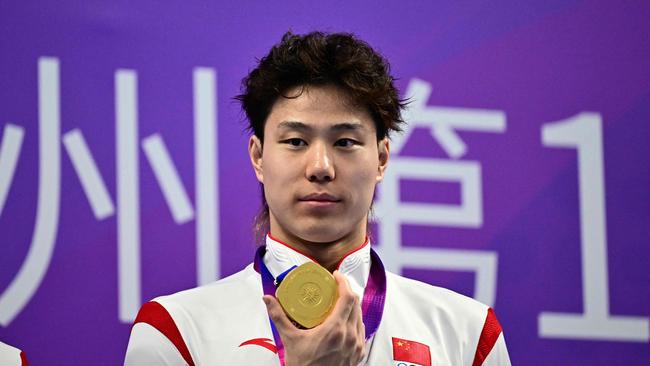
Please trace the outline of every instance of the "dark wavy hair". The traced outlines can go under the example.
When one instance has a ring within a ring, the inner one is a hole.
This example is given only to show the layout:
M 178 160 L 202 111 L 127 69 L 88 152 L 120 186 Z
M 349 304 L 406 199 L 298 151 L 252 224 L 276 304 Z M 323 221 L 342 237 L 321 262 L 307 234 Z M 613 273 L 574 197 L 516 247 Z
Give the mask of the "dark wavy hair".
M 388 136 L 391 131 L 401 131 L 402 118 L 401 112 L 407 103 L 405 99 L 400 99 L 394 83 L 395 79 L 390 73 L 389 62 L 364 41 L 349 33 L 335 33 L 313 32 L 303 35 L 297 35 L 287 31 L 283 36 L 280 42 L 272 47 L 268 55 L 260 59 L 258 65 L 242 81 L 242 93 L 234 98 L 240 102 L 248 120 L 248 130 L 257 136 L 263 144 L 265 122 L 278 98 L 297 98 L 307 86 L 333 85 L 340 88 L 348 94 L 354 104 L 366 108 L 375 123 L 377 142 Z M 262 186 L 262 207 L 255 220 L 254 231 L 259 242 L 269 232 L 269 211 Z M 301 88 L 297 95 L 286 95 L 296 87 Z

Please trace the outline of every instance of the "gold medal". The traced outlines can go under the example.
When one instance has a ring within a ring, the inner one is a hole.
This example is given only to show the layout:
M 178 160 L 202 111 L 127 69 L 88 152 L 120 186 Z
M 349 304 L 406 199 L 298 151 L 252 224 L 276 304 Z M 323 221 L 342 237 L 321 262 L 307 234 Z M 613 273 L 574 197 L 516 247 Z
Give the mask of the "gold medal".
M 290 271 L 280 284 L 276 291 L 276 296 L 289 318 L 305 328 L 312 328 L 322 323 L 329 314 L 333 308 L 338 296 L 337 286 L 336 281 L 332 274 L 324 268 L 313 262 L 308 262 Z

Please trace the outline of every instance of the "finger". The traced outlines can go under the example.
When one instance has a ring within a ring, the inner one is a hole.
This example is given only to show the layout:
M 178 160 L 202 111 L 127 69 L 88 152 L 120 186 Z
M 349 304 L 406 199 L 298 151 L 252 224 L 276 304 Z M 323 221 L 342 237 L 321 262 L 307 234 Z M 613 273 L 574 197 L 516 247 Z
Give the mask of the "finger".
M 291 331 L 297 329 L 291 322 L 288 318 L 277 299 L 275 297 L 268 295 L 263 296 L 263 300 L 266 306 L 269 316 L 275 325 L 277 329 L 281 334 L 290 332 Z
M 359 353 L 359 360 L 357 360 L 357 363 L 362 361 L 365 358 L 367 350 L 366 345 L 366 340 L 365 325 L 363 321 L 363 311 L 361 302 L 359 300 L 359 304 L 355 307 L 355 311 L 356 327 L 356 336 L 362 350 Z
M 362 314 L 360 301 L 357 295 L 353 293 L 352 296 L 353 297 L 353 301 L 350 313 L 348 317 L 348 322 L 350 322 L 350 324 L 354 324 L 359 320 L 361 319 L 361 314 Z
M 355 294 L 355 301 L 353 305 L 353 308 L 348 319 L 348 323 L 353 325 L 356 332 L 362 339 L 365 339 L 365 327 L 363 323 L 363 320 L 361 304 L 358 297 Z
M 337 282 L 338 286 L 338 298 L 331 315 L 326 321 L 332 319 L 332 321 L 344 320 L 348 319 L 353 307 L 355 296 L 352 291 L 346 277 L 337 270 L 333 274 Z
M 365 341 L 366 334 L 365 333 L 365 324 L 363 323 L 363 319 L 361 314 L 357 319 L 357 333 L 360 337 L 362 339 Z
M 350 325 L 350 335 L 355 341 L 355 349 L 354 354 L 355 356 L 353 364 L 358 364 L 364 358 L 365 350 L 365 325 L 363 324 L 362 311 L 361 305 L 359 299 L 355 294 L 355 302 L 348 321 Z

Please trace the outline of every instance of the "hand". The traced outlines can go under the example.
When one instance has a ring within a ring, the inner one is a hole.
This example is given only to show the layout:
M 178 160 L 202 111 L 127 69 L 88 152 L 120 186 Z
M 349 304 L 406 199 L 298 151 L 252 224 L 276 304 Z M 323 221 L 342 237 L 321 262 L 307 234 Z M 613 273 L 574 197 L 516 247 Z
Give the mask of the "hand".
M 334 270 L 334 276 L 338 285 L 338 299 L 331 313 L 323 323 L 311 329 L 298 329 L 287 317 L 277 299 L 266 294 L 263 298 L 270 317 L 275 325 L 284 345 L 286 366 L 319 365 L 335 365 L 356 366 L 363 359 L 365 351 L 365 327 L 363 323 L 361 305 L 358 297 L 353 293 L 345 276 Z

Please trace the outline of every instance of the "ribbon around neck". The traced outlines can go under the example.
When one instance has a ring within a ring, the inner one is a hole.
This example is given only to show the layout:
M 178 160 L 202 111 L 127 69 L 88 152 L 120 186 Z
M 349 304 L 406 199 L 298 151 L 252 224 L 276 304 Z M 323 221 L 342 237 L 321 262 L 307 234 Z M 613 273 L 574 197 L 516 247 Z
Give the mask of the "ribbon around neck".
M 366 330 L 365 340 L 367 341 L 373 337 L 379 327 L 382 317 L 384 308 L 386 293 L 386 274 L 383 264 L 375 251 L 370 247 L 371 265 L 368 280 L 364 290 L 363 300 L 361 305 L 363 322 Z M 264 263 L 263 258 L 266 251 L 266 246 L 260 246 L 256 252 L 254 260 L 254 268 L 260 273 L 264 294 L 275 297 L 276 287 L 275 279 Z M 285 366 L 284 357 L 284 349 L 281 338 L 273 321 L 269 318 L 270 324 L 280 360 L 281 365 Z

